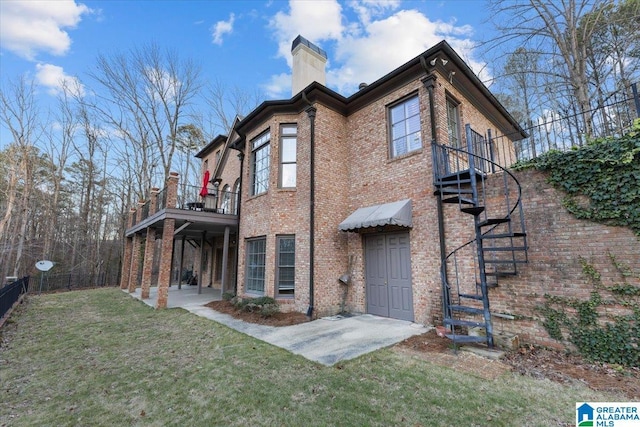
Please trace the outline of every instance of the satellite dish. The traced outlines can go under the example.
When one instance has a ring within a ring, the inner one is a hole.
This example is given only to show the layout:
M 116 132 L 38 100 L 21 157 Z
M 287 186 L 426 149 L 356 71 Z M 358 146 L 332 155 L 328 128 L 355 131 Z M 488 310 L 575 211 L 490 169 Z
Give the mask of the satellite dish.
M 39 270 L 44 272 L 48 271 L 52 268 L 54 264 L 52 261 L 46 260 L 42 260 L 37 262 L 35 266 Z

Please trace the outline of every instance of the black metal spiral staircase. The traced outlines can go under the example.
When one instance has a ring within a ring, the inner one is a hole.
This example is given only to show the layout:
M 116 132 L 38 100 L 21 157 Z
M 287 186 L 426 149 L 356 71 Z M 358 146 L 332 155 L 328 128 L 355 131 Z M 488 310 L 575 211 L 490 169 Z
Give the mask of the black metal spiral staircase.
M 494 346 L 492 316 L 489 298 L 489 289 L 498 286 L 499 277 L 512 276 L 518 274 L 518 265 L 527 262 L 527 241 L 522 206 L 520 185 L 514 175 L 493 160 L 492 143 L 466 125 L 467 150 L 432 143 L 435 193 L 440 203 L 441 234 L 446 230 L 444 222 L 459 221 L 456 230 L 462 230 L 466 222 L 470 234 L 450 235 L 441 243 L 442 247 L 455 246 L 453 250 L 445 249 L 442 255 L 441 273 L 443 293 L 443 322 L 448 331 L 446 335 L 455 345 L 464 343 L 485 342 L 489 348 Z M 446 205 L 458 205 L 458 214 L 446 210 Z M 479 329 L 479 334 L 468 334 L 472 329 Z

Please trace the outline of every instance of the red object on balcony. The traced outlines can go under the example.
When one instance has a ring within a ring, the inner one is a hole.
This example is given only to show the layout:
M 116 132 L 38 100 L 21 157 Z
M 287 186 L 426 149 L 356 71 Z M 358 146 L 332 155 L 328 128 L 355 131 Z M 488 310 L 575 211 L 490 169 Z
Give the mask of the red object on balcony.
M 207 186 L 210 178 L 210 174 L 208 170 L 206 171 L 205 172 L 203 182 L 203 186 L 199 194 L 200 194 L 201 197 L 205 198 L 208 194 Z

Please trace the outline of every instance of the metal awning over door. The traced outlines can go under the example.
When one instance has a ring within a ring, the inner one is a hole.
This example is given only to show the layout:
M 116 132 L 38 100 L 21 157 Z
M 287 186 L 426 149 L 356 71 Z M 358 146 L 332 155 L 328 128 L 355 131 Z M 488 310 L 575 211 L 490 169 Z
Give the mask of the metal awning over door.
M 400 201 L 360 208 L 355 211 L 339 224 L 339 230 L 344 231 L 356 231 L 363 228 L 391 225 L 396 225 L 410 228 L 412 225 L 412 204 L 411 199 L 406 199 Z

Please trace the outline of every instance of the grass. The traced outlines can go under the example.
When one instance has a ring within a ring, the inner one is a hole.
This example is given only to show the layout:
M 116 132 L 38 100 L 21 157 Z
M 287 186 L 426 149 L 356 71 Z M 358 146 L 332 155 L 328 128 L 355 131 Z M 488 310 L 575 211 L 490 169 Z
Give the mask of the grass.
M 388 349 L 381 350 L 331 367 L 325 367 L 180 309 L 154 310 L 117 289 L 99 289 L 30 297 L 12 316 L 12 322 L 4 328 L 4 342 L 0 350 L 0 426 L 111 426 L 115 425 L 148 426 L 333 426 L 459 426 L 568 425 L 575 422 L 575 402 L 625 400 L 621 397 L 595 392 L 585 387 L 565 386 L 545 380 L 536 380 L 508 373 L 493 381 L 488 381 Z

